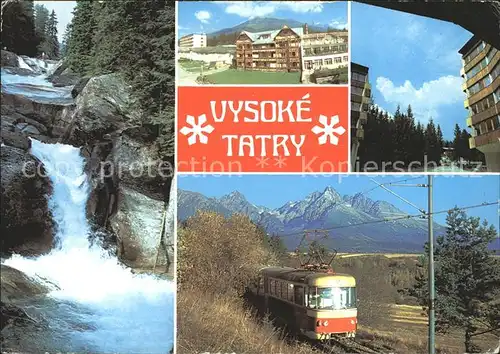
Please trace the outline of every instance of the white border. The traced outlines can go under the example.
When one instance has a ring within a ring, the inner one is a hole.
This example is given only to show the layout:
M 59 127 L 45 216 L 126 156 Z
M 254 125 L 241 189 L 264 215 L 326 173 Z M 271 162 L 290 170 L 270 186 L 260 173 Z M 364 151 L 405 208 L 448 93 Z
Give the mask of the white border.
M 348 34 L 348 96 L 347 100 L 348 116 L 348 130 L 347 128 L 348 134 L 348 170 L 350 173 L 352 168 L 351 159 L 351 151 L 352 147 L 351 138 L 352 134 L 351 129 L 352 125 L 351 124 L 351 78 L 352 48 L 353 48 L 351 38 L 352 21 L 351 20 L 351 1 L 348 1 L 347 6 L 347 10 L 348 14 L 347 17 L 348 24 L 347 22 Z
M 174 117 L 175 121 L 174 122 L 174 173 L 175 177 L 171 189 L 173 188 L 175 192 L 174 209 L 173 234 L 174 250 L 174 284 L 175 288 L 174 301 L 174 308 L 173 325 L 174 329 L 173 334 L 173 354 L 177 354 L 177 328 L 178 324 L 177 319 L 177 294 L 178 290 L 177 279 L 177 264 L 178 260 L 177 247 L 177 228 L 178 230 L 177 219 L 178 182 L 179 175 L 177 169 L 177 156 L 178 146 L 177 148 L 178 140 L 177 132 L 178 120 L 178 64 L 177 66 L 178 57 L 178 1 L 175 1 L 175 55 L 175 61 L 174 65 L 175 71 L 175 95 L 174 110 L 175 108 Z

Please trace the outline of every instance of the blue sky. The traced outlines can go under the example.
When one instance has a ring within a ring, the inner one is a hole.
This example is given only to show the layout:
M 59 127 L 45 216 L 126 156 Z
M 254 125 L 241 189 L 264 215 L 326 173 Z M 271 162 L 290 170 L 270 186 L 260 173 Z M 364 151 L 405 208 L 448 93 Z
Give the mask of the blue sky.
M 461 58 L 457 51 L 473 36 L 470 32 L 455 24 L 433 19 L 358 3 L 352 3 L 351 12 L 351 23 L 352 61 L 370 67 L 369 75 L 375 103 L 393 114 L 398 103 L 405 108 L 410 103 L 419 121 L 427 122 L 430 116 L 441 125 L 445 138 L 451 139 L 456 122 L 464 129 L 467 111 L 463 106 L 464 94 L 461 89 L 462 80 L 460 76 Z
M 195 2 L 178 2 L 178 30 L 180 36 L 191 33 L 197 33 L 202 32 L 211 33 L 226 28 L 233 27 L 254 17 L 268 17 L 288 19 L 292 19 L 311 24 L 318 24 L 327 25 L 344 28 L 347 23 L 347 2 L 341 2 L 303 1 L 282 1 L 278 2 L 262 1 L 197 1 Z
M 412 184 L 427 183 L 427 177 L 416 175 L 395 175 L 376 175 L 372 176 L 360 175 L 313 175 L 304 177 L 300 175 L 247 175 L 243 176 L 229 175 L 222 176 L 198 175 L 178 175 L 178 188 L 198 192 L 210 197 L 220 197 L 233 191 L 240 191 L 252 204 L 274 208 L 279 207 L 289 201 L 300 200 L 315 191 L 323 191 L 327 186 L 331 186 L 342 195 L 352 195 L 359 192 L 365 192 L 377 186 L 371 179 L 381 183 L 386 183 L 420 177 L 403 183 Z M 500 175 L 443 175 L 434 177 L 434 211 L 447 210 L 456 206 L 460 207 L 480 204 L 484 202 L 494 202 L 500 200 Z M 393 191 L 423 209 L 427 209 L 427 189 L 419 187 L 409 187 L 387 186 Z M 365 195 L 374 200 L 384 200 L 393 204 L 400 209 L 410 214 L 418 214 L 417 210 L 381 188 L 376 188 Z M 492 205 L 468 210 L 468 214 L 485 218 L 498 229 L 500 216 L 498 206 Z M 435 215 L 435 221 L 444 225 L 446 214 Z

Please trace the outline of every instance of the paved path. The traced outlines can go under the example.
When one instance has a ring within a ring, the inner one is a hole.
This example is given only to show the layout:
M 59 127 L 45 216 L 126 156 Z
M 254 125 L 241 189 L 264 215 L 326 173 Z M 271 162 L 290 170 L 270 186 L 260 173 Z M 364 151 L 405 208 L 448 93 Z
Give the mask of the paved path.
M 201 85 L 196 82 L 197 77 L 200 76 L 200 72 L 191 72 L 184 69 L 183 69 L 181 65 L 179 65 L 178 77 L 179 77 L 178 81 L 178 85 L 181 86 L 192 86 Z M 221 69 L 209 70 L 204 71 L 204 75 L 208 75 L 228 70 L 227 68 L 219 68 Z

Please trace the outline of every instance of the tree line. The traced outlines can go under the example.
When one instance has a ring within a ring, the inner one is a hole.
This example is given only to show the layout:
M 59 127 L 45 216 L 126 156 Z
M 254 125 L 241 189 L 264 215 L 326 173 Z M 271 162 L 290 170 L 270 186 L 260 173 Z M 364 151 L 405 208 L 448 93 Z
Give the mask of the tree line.
M 2 48 L 20 55 L 26 55 L 32 57 L 36 57 L 44 55 L 51 59 L 58 59 L 60 55 L 60 45 L 58 39 L 58 32 L 57 27 L 58 21 L 55 11 L 50 12 L 44 5 L 38 4 L 34 4 L 33 0 L 24 0 L 11 3 L 5 7 L 3 14 L 2 31 Z
M 364 126 L 364 138 L 360 145 L 358 154 L 361 167 L 370 161 L 382 167 L 383 162 L 391 162 L 402 161 L 406 167 L 412 162 L 420 162 L 423 167 L 425 162 L 440 165 L 444 147 L 452 147 L 454 152 L 451 159 L 457 161 L 461 158 L 470 161 L 484 161 L 484 155 L 479 151 L 469 149 L 469 142 L 470 135 L 465 129 L 461 130 L 459 126 L 455 126 L 455 137 L 453 141 L 448 141 L 443 138 L 443 134 L 439 124 L 435 124 L 432 117 L 426 125 L 416 121 L 410 104 L 406 111 L 402 112 L 399 106 L 392 117 L 386 112 L 374 105 L 369 109 L 367 122 Z
M 131 86 L 133 95 L 143 111 L 146 123 L 153 124 L 158 130 L 163 155 L 172 157 L 174 153 L 175 81 L 175 6 L 174 0 L 115 1 L 107 0 L 103 1 L 81 0 L 76 3 L 72 20 L 64 35 L 65 61 L 69 69 L 83 77 L 114 73 L 122 74 Z

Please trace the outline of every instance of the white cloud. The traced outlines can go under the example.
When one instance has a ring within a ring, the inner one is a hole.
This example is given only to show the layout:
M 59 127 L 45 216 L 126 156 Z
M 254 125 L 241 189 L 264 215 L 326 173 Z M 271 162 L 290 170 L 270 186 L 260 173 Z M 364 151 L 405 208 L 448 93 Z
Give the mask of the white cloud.
M 203 10 L 199 11 L 198 10 L 195 14 L 195 16 L 200 22 L 204 23 L 208 23 L 210 21 L 208 21 L 211 17 L 211 16 L 210 12 Z
M 281 9 L 299 13 L 304 13 L 313 12 L 317 13 L 323 11 L 323 5 L 321 1 L 275 1 L 271 2 L 265 1 L 218 1 L 218 3 L 225 7 L 225 13 L 237 15 L 246 18 L 261 17 L 270 15 Z
M 417 118 L 421 120 L 427 120 L 431 117 L 435 119 L 439 118 L 439 108 L 446 105 L 455 104 L 464 100 L 465 96 L 461 88 L 462 78 L 458 76 L 452 76 L 450 75 L 441 77 L 435 80 L 424 82 L 420 88 L 415 88 L 411 82 L 407 79 L 402 86 L 395 86 L 393 82 L 389 79 L 384 77 L 378 77 L 376 81 L 376 86 L 386 102 L 395 105 L 400 105 L 403 110 L 409 105 L 411 105 L 414 113 Z
M 347 23 L 343 21 L 336 19 L 334 19 L 328 24 L 330 28 L 331 27 L 337 29 L 347 29 L 348 27 Z

